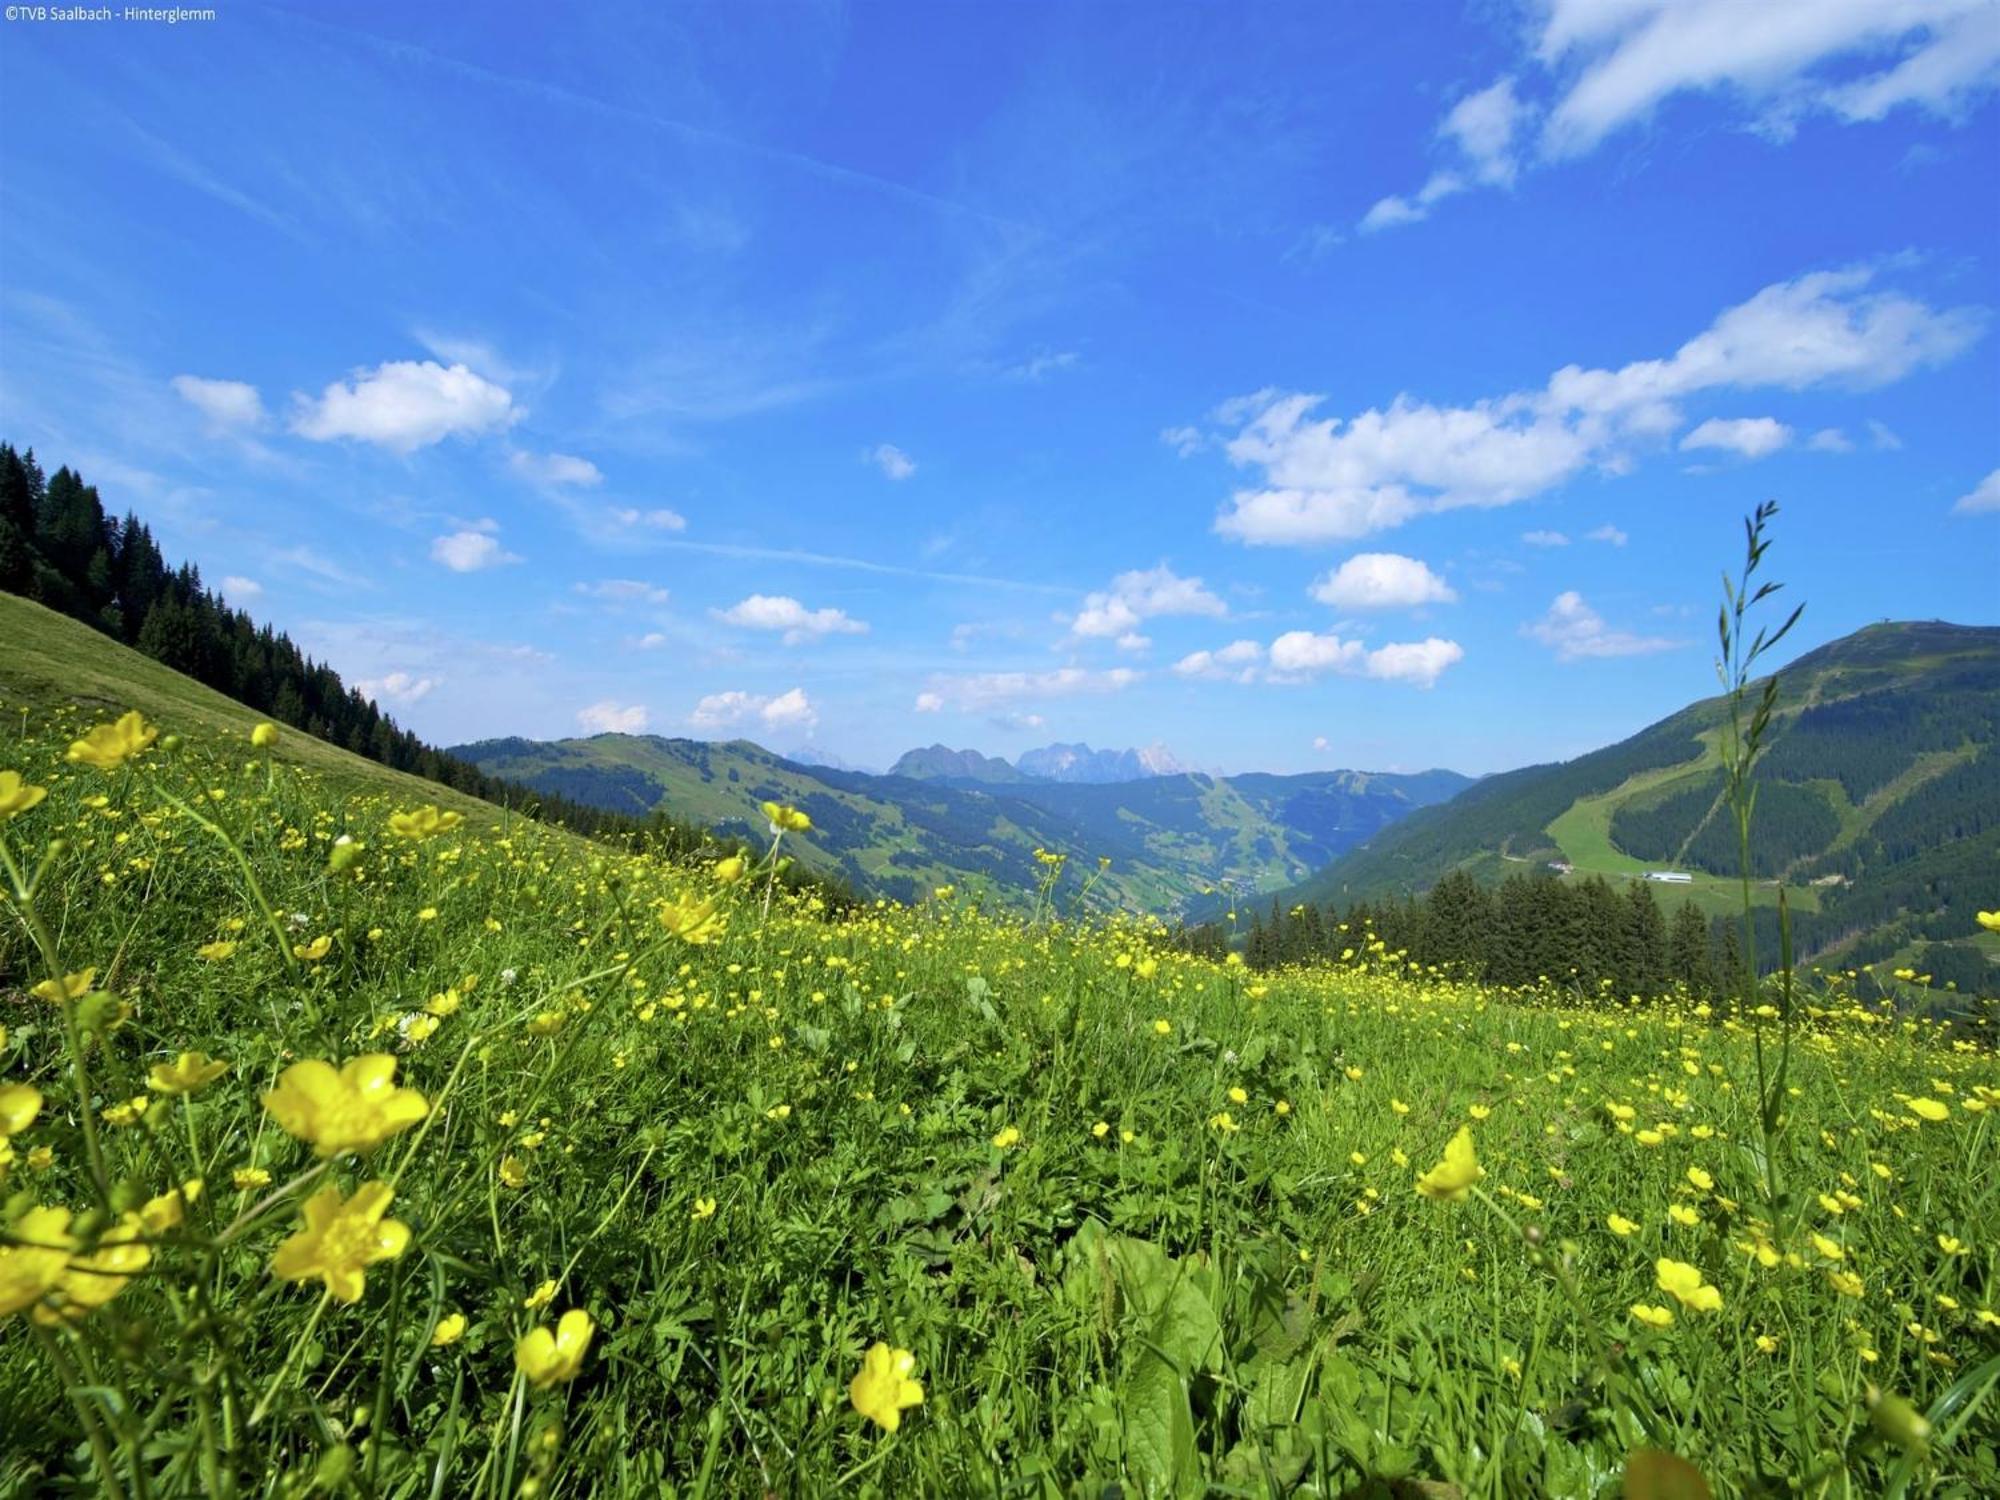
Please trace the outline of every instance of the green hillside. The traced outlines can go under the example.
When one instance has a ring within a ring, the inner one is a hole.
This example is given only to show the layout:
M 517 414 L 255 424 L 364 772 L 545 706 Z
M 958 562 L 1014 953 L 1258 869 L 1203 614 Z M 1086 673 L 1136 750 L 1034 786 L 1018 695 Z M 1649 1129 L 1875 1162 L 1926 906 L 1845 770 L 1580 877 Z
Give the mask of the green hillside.
M 1805 953 L 1858 963 L 1896 957 L 1921 966 L 1934 949 L 1971 931 L 1971 910 L 2000 903 L 2000 630 L 1925 622 L 1875 625 L 1804 655 L 1781 671 L 1777 730 L 1760 772 L 1753 896 L 1769 916 L 1782 879 Z M 1565 763 L 1526 768 L 1485 779 L 1449 803 L 1415 813 L 1282 895 L 1285 901 L 1340 905 L 1419 893 L 1454 869 L 1486 881 L 1562 865 L 1562 878 L 1642 878 L 1647 871 L 1676 871 L 1693 878 L 1662 891 L 1720 915 L 1739 901 L 1733 837 L 1719 813 L 1721 698 L 1696 703 L 1618 744 Z
M 89 717 L 108 718 L 132 709 L 183 734 L 244 741 L 265 716 L 73 619 L 15 595 L 0 594 L 0 722 L 6 734 L 24 734 L 45 714 L 73 707 Z M 496 823 L 508 816 L 504 809 L 425 779 L 398 771 L 303 733 L 289 730 L 281 735 L 274 758 L 316 772 L 333 791 L 350 794 L 387 793 L 413 806 L 428 803 L 463 813 L 471 821 Z
M 801 842 L 802 859 L 867 891 L 915 900 L 939 884 L 956 884 L 1000 902 L 1017 903 L 1030 897 L 1043 871 L 1033 856 L 1038 848 L 1072 855 L 1071 884 L 1096 875 L 1094 901 L 1171 915 L 1223 882 L 1262 891 L 1296 880 L 1419 807 L 1452 795 L 1469 781 L 1449 771 L 1400 776 L 1339 771 L 1295 776 L 1165 776 L 1112 784 L 994 783 L 873 775 L 794 763 L 743 740 L 724 743 L 606 734 L 551 743 L 505 738 L 460 746 L 452 752 L 491 774 L 595 806 L 638 814 L 658 809 L 729 835 L 756 837 L 763 829 L 758 803 L 774 799 L 806 809 L 816 826 Z

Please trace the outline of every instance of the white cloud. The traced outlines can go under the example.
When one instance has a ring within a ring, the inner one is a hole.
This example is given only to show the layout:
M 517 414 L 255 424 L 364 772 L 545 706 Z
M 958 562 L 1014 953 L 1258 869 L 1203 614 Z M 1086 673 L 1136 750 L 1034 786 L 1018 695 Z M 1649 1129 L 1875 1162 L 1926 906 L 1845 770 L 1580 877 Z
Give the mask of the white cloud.
M 851 618 L 837 608 L 808 609 L 793 597 L 753 594 L 726 610 L 711 610 L 714 618 L 739 628 L 770 632 L 781 632 L 784 644 L 795 645 L 821 639 L 830 634 L 864 634 L 870 629 L 866 623 Z
M 648 721 L 648 710 L 642 705 L 621 705 L 613 700 L 607 699 L 592 704 L 578 711 L 576 718 L 580 727 L 590 733 L 640 734 L 645 731 Z
M 509 465 L 519 475 L 531 483 L 548 487 L 594 487 L 602 482 L 602 472 L 589 459 L 557 452 L 540 454 L 518 449 L 509 453 Z
M 1878 420 L 1870 419 L 1866 423 L 1874 448 L 1884 451 L 1896 451 L 1903 448 L 1903 443 L 1898 435 Z
M 775 728 L 809 728 L 817 723 L 817 715 L 808 697 L 802 689 L 795 687 L 772 699 L 761 708 L 758 715 L 765 725 Z
M 817 724 L 817 712 L 802 689 L 795 687 L 774 697 L 735 690 L 703 696 L 689 717 L 693 727 L 710 730 L 735 727 L 754 722 L 770 729 L 810 729 Z
M 379 704 L 385 703 L 407 706 L 418 702 L 440 684 L 441 679 L 398 670 L 390 672 L 379 678 L 355 680 L 352 684 L 364 697 Z
M 1010 379 L 1031 382 L 1039 381 L 1049 375 L 1075 367 L 1081 358 L 1076 351 L 1039 352 L 1021 363 L 1002 372 Z
M 1807 443 L 1808 448 L 1815 451 L 1845 453 L 1853 450 L 1854 444 L 1839 427 L 1831 427 L 1818 430 L 1811 435 Z
M 1435 203 L 1477 185 L 1504 186 L 1512 183 L 1518 170 L 1515 138 L 1532 110 L 1517 97 L 1512 78 L 1503 78 L 1488 87 L 1459 100 L 1438 127 L 1437 135 L 1452 163 L 1435 171 L 1411 197 L 1391 196 L 1376 202 L 1358 226 L 1365 233 L 1425 219 Z
M 1566 591 L 1556 598 L 1542 619 L 1522 626 L 1523 634 L 1555 650 L 1559 661 L 1641 655 L 1675 648 L 1681 642 L 1659 637 L 1647 637 L 1612 629 L 1577 591 Z
M 507 390 L 459 363 L 447 367 L 431 361 L 389 361 L 369 370 L 357 370 L 348 382 L 331 382 L 317 399 L 296 394 L 292 430 L 317 442 L 351 437 L 406 454 L 454 435 L 474 435 L 506 428 L 523 415 Z
M 1186 458 L 1191 456 L 1205 445 L 1205 437 L 1198 428 L 1191 426 L 1176 426 L 1163 429 L 1160 435 L 1161 441 L 1174 449 L 1179 457 Z
M 1735 419 L 1710 418 L 1684 436 L 1679 445 L 1682 450 L 1717 449 L 1735 452 L 1743 458 L 1753 460 L 1765 457 L 1787 446 L 1793 434 L 1789 428 L 1775 419 L 1764 417 Z
M 1664 101 L 1683 93 L 1720 94 L 1768 137 L 1783 138 L 1806 116 L 1819 113 L 1849 123 L 1878 120 L 1905 105 L 1959 122 L 1970 117 L 1974 103 L 2000 85 L 2000 9 L 1987 0 L 1541 0 L 1520 71 L 1458 101 L 1435 131 L 1444 164 L 1413 196 L 1384 198 L 1361 221 L 1364 231 L 1425 219 L 1435 202 L 1477 186 L 1507 186 L 1522 167 L 1583 155 L 1612 134 L 1645 120 Z M 1538 140 L 1526 140 L 1539 117 Z
M 481 521 L 471 526 L 433 539 L 430 549 L 431 559 L 456 572 L 471 572 L 522 561 L 520 557 L 506 551 L 493 533 L 498 529 L 491 521 Z
M 1395 553 L 1359 553 L 1347 559 L 1339 568 L 1313 583 L 1310 596 L 1322 603 L 1343 610 L 1406 608 L 1428 604 L 1455 602 L 1458 596 L 1448 584 L 1420 560 Z
M 1817 109 L 1849 121 L 1873 120 L 1904 104 L 1947 115 L 2000 80 L 2000 14 L 1985 0 L 1759 0 L 1749 7 L 1736 0 L 1552 0 L 1537 51 L 1544 65 L 1579 70 L 1547 119 L 1542 144 L 1554 156 L 1579 154 L 1596 146 L 1604 137 L 1647 116 L 1655 106 L 1678 92 L 1724 90 L 1760 112 L 1766 125 L 1782 132 L 1800 114 Z M 1862 60 L 1863 73 L 1836 82 L 1820 70 L 1833 59 Z
M 1101 671 L 1068 667 L 1035 673 L 1022 671 L 933 676 L 915 703 L 918 712 L 936 712 L 949 705 L 961 711 L 980 711 L 1022 700 L 1116 693 L 1141 680 L 1144 673 L 1124 667 Z
M 1348 419 L 1313 416 L 1323 397 L 1267 390 L 1223 404 L 1214 417 L 1235 430 L 1222 444 L 1235 466 L 1256 472 L 1256 482 L 1234 494 L 1214 524 L 1219 533 L 1253 545 L 1310 545 L 1356 538 L 1401 524 L 1418 514 L 1468 506 L 1499 506 L 1540 495 L 1592 467 L 1613 475 L 1631 467 L 1635 450 L 1658 446 L 1681 422 L 1678 402 L 1713 391 L 1880 386 L 1956 355 L 1980 335 L 1986 317 L 1977 309 L 1938 310 L 1900 292 L 1870 290 L 1871 268 L 1847 268 L 1775 284 L 1722 314 L 1668 358 L 1636 361 L 1615 369 L 1562 368 L 1541 388 L 1481 400 L 1466 406 L 1440 407 L 1405 395 Z
M 257 427 L 264 421 L 265 413 L 259 393 L 254 386 L 240 381 L 210 379 L 181 373 L 172 378 L 171 385 L 178 394 L 201 413 L 211 431 L 239 430 Z
M 886 477 L 893 481 L 905 480 L 913 476 L 918 467 L 909 455 L 892 444 L 882 443 L 866 455 L 868 461 L 876 465 Z
M 233 601 L 240 602 L 254 599 L 262 595 L 264 590 L 260 583 L 250 578 L 238 575 L 228 575 L 222 581 L 222 591 L 225 596 Z
M 669 590 L 640 580 L 626 579 L 606 579 L 593 582 L 579 582 L 573 586 L 576 593 L 613 603 L 641 603 L 661 606 L 669 601 Z
M 2000 468 L 1991 472 L 1970 491 L 1958 499 L 1952 507 L 1953 514 L 1976 514 L 2000 512 Z
M 611 518 L 622 526 L 647 528 L 672 532 L 679 532 L 686 529 L 687 521 L 678 513 L 668 508 L 657 508 L 645 510 L 634 508 L 621 508 L 611 511 Z
M 1150 649 L 1153 643 L 1151 638 L 1136 631 L 1131 631 L 1117 637 L 1115 644 L 1118 650 L 1129 652 L 1142 652 Z
M 1421 641 L 1386 644 L 1371 650 L 1363 641 L 1299 630 L 1280 635 L 1267 648 L 1253 640 L 1239 640 L 1215 651 L 1198 651 L 1181 658 L 1172 669 L 1176 675 L 1193 680 L 1296 684 L 1324 674 L 1406 682 L 1428 689 L 1447 668 L 1463 658 L 1463 649 L 1454 641 L 1433 637 Z
M 1312 742 L 1312 747 L 1316 752 L 1327 752 L 1331 747 L 1328 737 L 1321 735 L 1315 737 Z
M 1223 601 L 1205 588 L 1201 579 L 1179 577 L 1164 563 L 1152 569 L 1126 571 L 1116 576 L 1108 589 L 1089 593 L 1074 618 L 1057 615 L 1057 620 L 1069 624 L 1074 639 L 1117 638 L 1121 647 L 1132 649 L 1126 639 L 1138 635 L 1136 627 L 1146 619 L 1170 616 L 1222 616 L 1228 612 Z
M 1267 681 L 1298 682 L 1325 673 L 1406 682 L 1425 688 L 1433 686 L 1444 670 L 1464 657 L 1463 649 L 1454 641 L 1433 637 L 1420 642 L 1392 643 L 1370 650 L 1362 641 L 1293 630 L 1278 637 L 1269 648 Z
M 629 642 L 634 649 L 645 651 L 658 649 L 667 643 L 668 638 L 664 633 L 655 631 L 644 634 Z
M 1629 534 L 1614 525 L 1607 523 L 1594 529 L 1587 534 L 1587 539 L 1616 547 L 1624 547 L 1629 541 Z
M 1559 531 L 1540 529 L 1523 533 L 1521 539 L 1525 544 L 1540 548 L 1551 548 L 1564 547 L 1570 545 L 1570 539 L 1566 534 Z
M 1173 665 L 1172 671 L 1183 678 L 1203 680 L 1224 680 L 1248 683 L 1258 680 L 1265 653 L 1263 645 L 1255 640 L 1241 639 L 1216 650 L 1201 650 L 1186 655 Z

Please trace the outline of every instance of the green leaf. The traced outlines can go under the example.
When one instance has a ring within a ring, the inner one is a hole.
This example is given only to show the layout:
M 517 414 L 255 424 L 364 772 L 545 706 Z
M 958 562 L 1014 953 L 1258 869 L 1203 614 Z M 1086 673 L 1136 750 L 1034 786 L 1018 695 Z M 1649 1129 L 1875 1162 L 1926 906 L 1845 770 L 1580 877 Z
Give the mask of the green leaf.
M 1197 1493 L 1201 1478 L 1192 1414 L 1183 1378 L 1167 1359 L 1148 1350 L 1139 1355 L 1121 1393 L 1127 1467 L 1147 1497 Z

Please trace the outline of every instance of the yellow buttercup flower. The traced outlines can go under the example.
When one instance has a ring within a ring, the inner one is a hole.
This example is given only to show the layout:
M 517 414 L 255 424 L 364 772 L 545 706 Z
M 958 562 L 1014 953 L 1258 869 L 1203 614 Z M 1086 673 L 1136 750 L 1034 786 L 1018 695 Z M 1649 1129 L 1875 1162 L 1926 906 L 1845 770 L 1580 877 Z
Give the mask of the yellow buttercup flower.
M 810 831 L 813 825 L 809 816 L 801 810 L 771 801 L 760 803 L 760 808 L 775 833 L 784 831 L 801 832 Z
M 1003 1128 L 992 1137 L 992 1144 L 995 1148 L 1005 1150 L 1018 1144 L 1021 1139 L 1021 1132 L 1017 1127 L 1010 1125 Z
M 25 1131 L 38 1115 L 44 1099 L 39 1090 L 31 1085 L 16 1083 L 0 1086 L 0 1142 Z
M 43 980 L 32 987 L 31 993 L 38 998 L 54 1003 L 62 1003 L 79 998 L 92 990 L 97 972 L 95 966 L 81 971 L 64 975 L 60 980 L 52 979 Z
M 66 759 L 74 763 L 84 763 L 105 771 L 117 770 L 128 760 L 149 748 L 158 738 L 159 729 L 148 724 L 139 712 L 135 710 L 122 715 L 115 723 L 95 726 L 85 737 L 73 742 L 67 750 Z
M 698 1196 L 694 1201 L 689 1215 L 693 1220 L 700 1221 L 712 1218 L 717 1209 L 717 1200 L 711 1196 Z
M 249 1191 L 268 1186 L 272 1179 L 269 1170 L 257 1167 L 237 1168 L 232 1174 L 232 1185 L 240 1191 Z
M 1674 1314 L 1668 1307 L 1636 1303 L 1631 1306 L 1630 1311 L 1635 1321 L 1650 1329 L 1661 1330 L 1671 1326 L 1674 1321 Z
M 1486 1175 L 1477 1158 L 1473 1137 L 1469 1127 L 1461 1127 L 1449 1143 L 1440 1162 L 1417 1179 L 1416 1188 L 1421 1195 L 1437 1201 L 1456 1201 L 1464 1198 L 1472 1187 Z
M 514 1155 L 504 1155 L 497 1170 L 502 1184 L 511 1189 L 525 1188 L 528 1178 L 524 1164 Z
M 713 868 L 713 874 L 722 884 L 732 884 L 742 879 L 748 868 L 747 860 L 741 855 L 734 855 L 718 861 Z
M 558 1289 L 558 1283 L 553 1279 L 545 1279 L 528 1297 L 524 1298 L 522 1304 L 525 1309 L 532 1310 L 538 1309 L 551 1303 Z
M 27 784 L 18 772 L 11 770 L 0 771 L 0 818 L 10 819 L 37 806 L 46 796 L 46 788 Z
M 1606 1218 L 1607 1227 L 1615 1234 L 1621 1237 L 1628 1237 L 1635 1233 L 1640 1226 L 1636 1223 L 1613 1212 Z
M 1911 1113 L 1927 1121 L 1936 1122 L 1943 1121 L 1949 1117 L 1950 1110 L 1948 1105 L 1934 1098 L 1926 1097 L 1918 1097 L 1910 1099 L 1907 1106 Z
M 307 962 L 317 963 L 325 958 L 331 950 L 332 938 L 328 935 L 322 935 L 305 944 L 295 944 L 292 951 L 295 958 Z
M 6 1242 L 0 1242 L 0 1317 L 5 1317 L 34 1306 L 60 1282 L 75 1244 L 68 1231 L 72 1215 L 68 1209 L 53 1207 L 32 1207 L 9 1226 Z
M 336 1299 L 349 1304 L 358 1300 L 365 1289 L 365 1269 L 369 1265 L 401 1255 L 409 1243 L 410 1231 L 404 1223 L 383 1217 L 393 1196 L 393 1188 L 379 1181 L 362 1186 L 346 1199 L 337 1187 L 325 1187 L 305 1203 L 303 1212 L 304 1226 L 280 1245 L 270 1266 L 273 1276 L 294 1281 L 319 1278 Z
M 275 724 L 267 721 L 259 724 L 253 728 L 250 738 L 253 747 L 267 749 L 276 745 L 281 733 Z
M 572 1379 L 579 1373 L 593 1336 L 595 1326 L 587 1311 L 572 1308 L 563 1314 L 553 1331 L 546 1327 L 533 1328 L 516 1343 L 515 1366 L 531 1384 L 542 1387 Z
M 2000 910 L 1992 911 L 1982 911 L 1977 911 L 1976 918 L 1978 925 L 1988 931 L 2000 932 Z
M 230 958 L 237 951 L 238 943 L 233 940 L 218 940 L 203 945 L 196 950 L 197 957 L 210 962 L 218 962 Z
M 851 1382 L 849 1390 L 851 1404 L 857 1412 L 887 1432 L 894 1433 L 899 1429 L 902 1411 L 922 1404 L 924 1397 L 923 1385 L 911 1377 L 915 1362 L 913 1353 L 878 1340 L 865 1353 L 861 1370 Z
M 95 1251 L 66 1261 L 60 1277 L 34 1312 L 35 1321 L 49 1327 L 65 1321 L 79 1321 L 120 1294 L 132 1277 L 145 1269 L 153 1257 L 150 1248 L 138 1239 L 144 1227 L 137 1216 L 129 1214 L 100 1237 Z
M 295 1063 L 281 1074 L 277 1087 L 263 1095 L 263 1105 L 286 1132 L 313 1145 L 322 1159 L 347 1151 L 367 1152 L 426 1116 L 429 1105 L 419 1091 L 394 1085 L 395 1058 L 379 1053 L 356 1057 L 337 1070 L 322 1059 Z
M 662 901 L 658 908 L 658 916 L 663 927 L 674 936 L 693 945 L 703 945 L 721 934 L 726 924 L 725 919 L 713 900 L 695 900 L 690 898 L 679 902 Z
M 434 1327 L 430 1342 L 432 1347 L 440 1348 L 447 1347 L 459 1341 L 467 1328 L 467 1318 L 462 1312 L 454 1312 L 441 1317 Z
M 1672 1296 L 1684 1306 L 1696 1311 L 1717 1311 L 1723 1306 L 1719 1288 L 1705 1283 L 1699 1268 L 1687 1263 L 1661 1257 L 1656 1263 L 1656 1281 L 1659 1288 Z
M 175 1095 L 193 1094 L 228 1071 L 230 1064 L 225 1061 L 211 1058 L 204 1052 L 181 1052 L 173 1062 L 155 1064 L 148 1072 L 148 1086 L 157 1092 Z
M 412 811 L 393 813 L 388 820 L 389 831 L 396 836 L 414 841 L 423 841 L 455 830 L 463 823 L 463 815 L 455 811 L 442 811 L 433 804 L 426 804 Z

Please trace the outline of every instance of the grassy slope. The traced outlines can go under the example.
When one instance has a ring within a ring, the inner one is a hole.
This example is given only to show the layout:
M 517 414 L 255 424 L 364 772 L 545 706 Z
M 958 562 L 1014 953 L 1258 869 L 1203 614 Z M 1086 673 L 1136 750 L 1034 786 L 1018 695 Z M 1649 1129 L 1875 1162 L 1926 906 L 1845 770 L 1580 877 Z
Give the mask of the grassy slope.
M 38 715 L 58 705 L 73 705 L 91 716 L 109 718 L 135 708 L 168 731 L 242 742 L 247 756 L 249 732 L 264 718 L 243 705 L 71 619 L 17 596 L 0 592 L 0 708 L 8 735 L 22 731 Z M 288 728 L 274 753 L 278 762 L 298 765 L 321 775 L 333 789 L 348 793 L 381 792 L 417 804 L 432 803 L 486 823 L 506 818 L 504 810 L 424 779 L 398 771 Z

